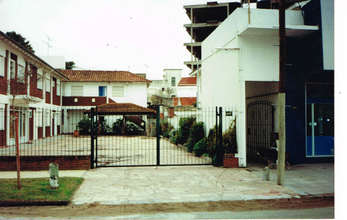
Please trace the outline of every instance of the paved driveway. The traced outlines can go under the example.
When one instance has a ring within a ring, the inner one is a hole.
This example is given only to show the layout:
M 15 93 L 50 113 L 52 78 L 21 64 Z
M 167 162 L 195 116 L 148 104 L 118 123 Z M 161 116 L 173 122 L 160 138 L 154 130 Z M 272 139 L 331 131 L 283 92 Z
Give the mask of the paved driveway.
M 103 166 L 118 166 L 141 165 L 156 165 L 157 161 L 157 148 L 156 137 L 138 136 L 100 136 L 97 140 L 98 144 L 97 151 L 98 165 Z M 20 144 L 20 154 L 23 156 L 35 156 L 70 155 L 74 156 L 81 155 L 90 155 L 91 138 L 88 136 L 73 137 L 72 135 L 59 135 L 61 136 L 50 137 L 34 141 L 32 143 Z M 171 143 L 165 138 L 161 138 L 160 143 L 160 164 L 164 165 L 201 164 L 211 164 L 211 159 L 207 157 L 197 157 L 190 153 L 186 152 L 185 147 L 179 147 Z M 0 149 L 0 156 L 15 156 L 15 146 Z

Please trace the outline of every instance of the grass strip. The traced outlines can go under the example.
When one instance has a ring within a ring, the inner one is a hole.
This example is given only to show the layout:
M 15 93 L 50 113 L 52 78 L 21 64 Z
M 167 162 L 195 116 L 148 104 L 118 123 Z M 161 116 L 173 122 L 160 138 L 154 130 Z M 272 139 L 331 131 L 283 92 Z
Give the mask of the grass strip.
M 19 191 L 17 188 L 17 179 L 0 179 L 0 203 L 7 202 L 17 202 L 21 203 L 30 202 L 53 202 L 70 201 L 74 193 L 83 182 L 83 178 L 73 177 L 60 177 L 59 180 L 59 187 L 56 189 L 52 189 L 49 184 L 49 178 L 25 178 L 21 179 L 21 183 L 22 187 Z

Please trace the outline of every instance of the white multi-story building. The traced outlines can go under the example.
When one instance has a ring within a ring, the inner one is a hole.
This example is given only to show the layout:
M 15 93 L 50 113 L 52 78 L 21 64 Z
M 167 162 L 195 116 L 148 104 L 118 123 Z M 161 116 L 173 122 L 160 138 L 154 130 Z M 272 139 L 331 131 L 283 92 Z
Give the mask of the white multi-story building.
M 61 89 L 62 81 L 68 78 L 59 71 L 55 69 L 44 61 L 15 42 L 7 37 L 7 35 L 0 31 L 0 139 L 1 141 L 0 146 L 14 144 L 14 121 L 12 116 L 18 113 L 19 123 L 19 142 L 26 142 L 40 138 L 60 134 L 61 130 L 61 118 L 59 113 L 62 107 L 62 93 Z
M 324 38 L 333 40 L 333 34 L 331 22 L 333 18 L 333 1 L 313 0 L 302 8 L 300 4 L 298 10 L 286 10 L 286 34 L 288 49 L 286 83 L 286 106 L 285 119 L 279 119 L 278 99 L 279 87 L 279 39 L 278 10 L 238 8 L 202 42 L 202 61 L 200 85 L 200 94 L 198 98 L 202 109 L 217 106 L 233 107 L 233 117 L 236 117 L 237 139 L 239 163 L 242 167 L 246 166 L 246 158 L 250 145 L 257 139 L 266 141 L 257 143 L 266 148 L 270 146 L 271 133 L 279 133 L 279 120 L 286 120 L 287 151 L 291 160 L 298 163 L 314 157 L 330 157 L 333 153 L 333 106 L 331 102 L 333 98 L 333 71 L 324 68 L 325 60 L 331 60 L 331 56 L 324 56 L 324 47 L 328 47 L 327 51 L 331 53 L 331 41 L 324 42 Z M 318 120 L 324 121 L 320 130 L 315 127 L 319 122 L 313 119 L 317 114 L 323 116 Z M 270 123 L 268 132 L 259 127 L 265 121 Z M 254 126 L 254 120 L 258 120 L 258 128 Z M 320 94 L 318 88 L 326 92 Z M 320 108 L 313 112 L 312 108 Z M 314 135 L 318 130 L 322 133 Z M 326 32 L 330 33 L 327 38 Z M 323 38 L 323 43 L 319 40 Z M 259 108 L 254 108 L 257 104 Z M 268 110 L 270 114 L 265 114 Z M 327 23 L 331 25 L 323 25 Z

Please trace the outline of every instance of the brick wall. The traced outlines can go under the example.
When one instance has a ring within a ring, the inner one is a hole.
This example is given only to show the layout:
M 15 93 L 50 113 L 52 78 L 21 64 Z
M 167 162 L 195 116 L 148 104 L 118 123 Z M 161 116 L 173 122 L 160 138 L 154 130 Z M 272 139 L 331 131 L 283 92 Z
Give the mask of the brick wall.
M 25 84 L 25 83 L 18 82 L 16 79 L 11 79 L 10 82 L 11 90 L 11 94 L 19 95 L 23 95 L 27 94 L 27 88 Z
M 55 86 L 53 88 L 53 92 L 52 90 L 53 94 L 53 104 L 56 105 L 60 105 L 60 96 L 57 95 L 57 79 L 53 77 L 53 81 L 55 82 L 53 82 Z
M 51 102 L 51 99 L 50 92 L 46 92 L 46 101 L 44 101 L 48 104 L 52 103 Z
M 30 95 L 35 97 L 43 99 L 41 98 L 43 98 L 43 94 L 42 90 L 37 88 L 37 68 L 35 66 L 31 65 L 31 69 L 30 86 Z
M 50 135 L 50 126 L 46 126 L 45 129 L 45 137 L 49 137 Z
M 59 170 L 86 170 L 90 169 L 90 156 L 21 156 L 21 171 L 29 171 L 48 170 L 49 163 L 54 162 L 59 165 Z M 16 171 L 16 156 L 2 156 L 0 159 L 0 171 Z M 47 175 L 48 178 L 48 172 Z
M 6 146 L 6 134 L 5 130 L 0 130 L 0 149 Z
M 91 97 L 73 96 L 66 96 L 68 97 L 63 97 L 63 106 L 94 106 L 104 104 L 106 104 L 106 97 Z M 78 101 L 76 103 L 74 100 L 76 97 Z M 95 99 L 95 102 L 92 102 L 92 99 Z
M 39 140 L 41 138 L 43 138 L 43 127 L 38 127 L 38 136 Z

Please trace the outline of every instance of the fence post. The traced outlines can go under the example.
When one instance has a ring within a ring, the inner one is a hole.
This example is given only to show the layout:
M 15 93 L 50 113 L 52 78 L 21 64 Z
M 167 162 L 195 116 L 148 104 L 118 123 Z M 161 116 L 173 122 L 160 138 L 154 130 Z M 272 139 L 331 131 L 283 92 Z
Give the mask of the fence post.
M 91 165 L 91 169 L 95 168 L 94 167 L 94 125 L 95 127 L 94 122 L 94 108 L 91 108 L 90 114 L 91 122 L 90 137 L 91 135 L 91 155 L 90 159 Z
M 224 151 L 222 140 L 222 123 L 223 123 L 222 119 L 223 111 L 222 107 L 219 107 L 219 111 L 218 112 L 218 107 L 216 107 L 216 154 L 214 166 L 221 166 L 223 165 L 223 161 Z
M 160 130 L 161 132 L 160 125 L 160 107 L 158 104 L 157 108 L 156 123 L 156 134 L 157 151 L 156 149 L 157 153 L 157 161 L 156 165 L 159 166 L 160 164 Z
M 98 109 L 96 105 L 94 114 L 95 118 L 95 129 L 94 133 L 95 145 L 95 157 L 94 162 L 95 160 L 95 165 L 97 168 L 98 164 L 98 130 L 99 122 L 98 113 Z

